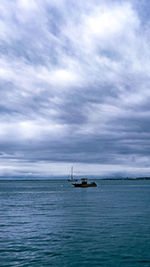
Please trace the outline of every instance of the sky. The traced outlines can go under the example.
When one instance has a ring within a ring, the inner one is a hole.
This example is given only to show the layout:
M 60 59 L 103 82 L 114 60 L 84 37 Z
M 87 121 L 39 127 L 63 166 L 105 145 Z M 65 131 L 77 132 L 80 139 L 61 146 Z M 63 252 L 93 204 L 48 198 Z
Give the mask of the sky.
M 49 177 L 69 174 L 71 166 L 74 166 L 75 175 L 88 175 L 102 177 L 150 176 L 150 18 L 149 14 L 150 4 L 148 0 L 131 0 L 127 1 L 115 0 L 79 0 L 2 0 L 0 6 L 0 176 L 26 176 Z

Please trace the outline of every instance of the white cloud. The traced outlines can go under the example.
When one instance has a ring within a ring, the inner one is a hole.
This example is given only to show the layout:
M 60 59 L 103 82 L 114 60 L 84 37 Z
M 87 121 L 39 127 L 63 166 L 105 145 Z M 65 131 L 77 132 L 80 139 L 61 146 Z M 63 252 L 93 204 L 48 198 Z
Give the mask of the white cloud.
M 23 9 L 23 11 L 27 11 L 26 10 L 29 12 L 30 11 L 35 11 L 33 10 L 37 9 L 37 5 L 35 0 L 18 0 L 17 3 L 19 7 Z
M 59 138 L 63 138 L 66 136 L 67 132 L 67 125 L 63 124 L 64 125 L 58 124 L 54 121 L 50 120 L 47 121 L 42 119 L 38 119 L 37 121 L 27 120 L 15 122 L 8 122 L 10 123 L 5 122 L 1 122 L 0 125 L 0 140 L 5 142 L 5 141 L 9 140 L 9 142 L 19 141 L 35 140 L 33 141 L 39 140 L 44 141 L 45 137 L 47 139 L 48 137 L 49 141 L 54 141 Z
M 65 176 L 67 180 L 69 176 L 70 169 L 71 165 L 70 162 L 45 162 L 43 161 L 31 162 L 23 160 L 5 159 L 0 158 L 0 171 L 1 175 L 7 175 L 11 177 L 14 175 L 21 177 L 19 176 L 30 177 L 35 176 L 36 178 L 40 177 L 45 178 L 45 177 L 50 178 L 57 176 Z M 78 178 L 87 175 L 91 175 L 92 173 L 91 179 L 95 176 L 102 178 L 109 177 L 110 174 L 110 176 L 121 177 L 124 172 L 124 177 L 127 177 L 129 172 L 134 178 L 137 175 L 145 175 L 145 176 L 149 174 L 150 168 L 145 169 L 145 168 L 138 167 L 134 166 L 133 167 L 121 165 L 114 165 L 91 164 L 78 163 L 74 164 L 74 176 Z

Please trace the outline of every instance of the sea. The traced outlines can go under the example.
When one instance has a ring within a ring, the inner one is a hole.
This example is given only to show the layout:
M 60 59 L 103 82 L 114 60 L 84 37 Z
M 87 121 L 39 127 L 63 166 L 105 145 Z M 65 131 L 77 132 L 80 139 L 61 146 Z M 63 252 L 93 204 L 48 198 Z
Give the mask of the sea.
M 146 180 L 96 180 L 98 186 L 94 188 L 74 188 L 71 183 L 66 180 L 0 180 L 0 267 L 6 266 L 29 267 L 42 267 L 46 266 L 63 267 L 86 267 L 90 266 L 127 267 L 150 267 L 150 181 Z

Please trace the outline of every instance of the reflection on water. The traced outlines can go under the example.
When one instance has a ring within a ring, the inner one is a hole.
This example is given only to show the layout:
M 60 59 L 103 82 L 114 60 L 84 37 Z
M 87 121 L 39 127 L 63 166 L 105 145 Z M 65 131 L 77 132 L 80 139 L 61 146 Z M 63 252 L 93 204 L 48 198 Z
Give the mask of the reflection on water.
M 150 194 L 150 181 L 100 181 L 99 179 L 97 188 L 74 188 L 66 181 L 0 181 L 0 266 L 70 266 L 115 266 L 150 266 L 150 259 L 149 255 L 150 243 L 149 237 L 150 231 L 149 227 L 150 219 L 150 206 L 149 202 Z

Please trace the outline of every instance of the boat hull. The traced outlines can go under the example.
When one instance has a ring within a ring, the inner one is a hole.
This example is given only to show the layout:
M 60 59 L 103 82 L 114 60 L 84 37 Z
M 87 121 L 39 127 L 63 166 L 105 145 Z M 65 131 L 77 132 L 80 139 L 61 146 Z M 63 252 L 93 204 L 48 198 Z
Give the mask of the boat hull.
M 73 184 L 74 187 L 79 187 L 83 188 L 92 187 L 97 187 L 97 184 L 93 183 L 94 184 Z

